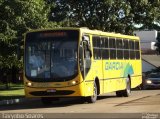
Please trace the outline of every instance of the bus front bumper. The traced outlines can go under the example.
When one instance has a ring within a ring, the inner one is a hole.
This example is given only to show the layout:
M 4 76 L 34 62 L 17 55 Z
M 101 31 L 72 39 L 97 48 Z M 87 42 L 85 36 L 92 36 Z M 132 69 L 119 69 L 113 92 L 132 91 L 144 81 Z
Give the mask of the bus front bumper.
M 71 97 L 80 96 L 84 96 L 84 93 L 82 89 L 82 84 L 80 85 L 73 86 L 67 87 L 56 88 L 48 87 L 49 88 L 45 87 L 47 88 L 42 87 L 44 88 L 32 87 L 27 87 L 26 85 L 25 89 L 25 93 L 26 97 Z

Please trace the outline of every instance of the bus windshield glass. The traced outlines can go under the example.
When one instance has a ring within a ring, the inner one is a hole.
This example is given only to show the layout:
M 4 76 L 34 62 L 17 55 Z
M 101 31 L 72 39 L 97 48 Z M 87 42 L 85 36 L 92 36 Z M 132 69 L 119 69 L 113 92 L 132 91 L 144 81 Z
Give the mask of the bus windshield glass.
M 29 80 L 39 82 L 51 82 L 49 81 L 55 82 L 59 82 L 73 79 L 78 73 L 77 59 L 78 39 L 78 31 L 52 31 L 48 32 L 47 31 L 43 32 L 36 32 L 28 33 L 26 36 L 25 63 L 25 74 L 28 79 Z

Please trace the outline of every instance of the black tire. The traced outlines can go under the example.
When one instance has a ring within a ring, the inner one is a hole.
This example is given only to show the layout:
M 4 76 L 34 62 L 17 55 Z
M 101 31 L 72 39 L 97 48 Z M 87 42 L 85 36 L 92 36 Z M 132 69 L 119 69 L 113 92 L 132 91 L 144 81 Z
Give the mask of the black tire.
M 126 81 L 126 89 L 122 91 L 124 92 L 122 93 L 124 97 L 129 97 L 131 94 L 131 83 L 129 78 L 127 78 Z
M 143 90 L 147 90 L 147 87 L 144 83 L 142 87 Z
M 147 86 L 143 86 L 143 90 L 148 90 L 149 88 Z
M 116 96 L 119 97 L 123 97 L 123 92 L 121 91 L 116 91 Z
M 94 85 L 93 94 L 94 95 L 87 97 L 87 102 L 91 103 L 95 103 L 97 99 L 97 85 L 94 81 Z
M 51 105 L 53 100 L 53 98 L 47 97 L 43 97 L 42 96 L 41 101 L 44 105 Z

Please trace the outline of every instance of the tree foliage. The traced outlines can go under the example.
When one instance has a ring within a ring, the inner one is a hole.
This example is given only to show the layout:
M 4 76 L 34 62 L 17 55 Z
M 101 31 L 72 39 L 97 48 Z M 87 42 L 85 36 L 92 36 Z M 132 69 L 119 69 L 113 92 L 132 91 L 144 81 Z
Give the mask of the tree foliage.
M 10 68 L 13 66 L 20 66 L 21 62 L 17 60 L 16 54 L 17 52 L 17 48 L 19 44 L 23 39 L 23 34 L 27 31 L 31 29 L 37 29 L 50 27 L 54 27 L 56 25 L 52 22 L 48 22 L 48 18 L 50 10 L 50 8 L 48 4 L 45 1 L 41 0 L 0 0 L 0 46 L 0 67 L 3 68 Z
M 116 32 L 128 34 L 132 34 L 133 30 L 135 30 L 135 25 L 140 25 L 142 26 L 139 28 L 145 29 L 150 29 L 156 27 L 160 27 L 156 24 L 160 21 L 159 19 L 160 15 L 160 10 L 159 6 L 160 4 L 159 0 L 135 0 L 137 1 L 129 0 L 86 0 L 88 1 L 80 0 L 55 0 L 51 3 L 55 2 L 56 3 L 56 7 L 52 8 L 52 17 L 50 17 L 52 21 L 61 22 L 62 22 L 63 26 L 75 26 L 84 27 L 82 26 L 88 27 L 91 29 L 97 29 L 105 31 Z

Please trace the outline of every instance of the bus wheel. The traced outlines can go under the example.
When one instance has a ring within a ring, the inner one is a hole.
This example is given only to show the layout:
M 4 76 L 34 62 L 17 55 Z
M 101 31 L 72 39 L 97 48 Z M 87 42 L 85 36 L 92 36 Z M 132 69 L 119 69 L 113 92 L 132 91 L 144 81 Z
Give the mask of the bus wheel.
M 122 97 L 123 96 L 123 92 L 121 91 L 116 91 L 116 96 L 118 97 Z
M 53 99 L 49 97 L 43 97 L 42 96 L 41 101 L 44 105 L 48 105 L 52 104 Z
M 126 88 L 127 89 L 123 90 L 123 96 L 125 97 L 129 97 L 131 93 L 131 83 L 129 78 L 127 78 L 126 81 Z
M 88 98 L 88 102 L 91 103 L 95 103 L 97 99 L 97 85 L 94 81 L 94 84 L 93 95 L 89 97 L 86 98 Z

